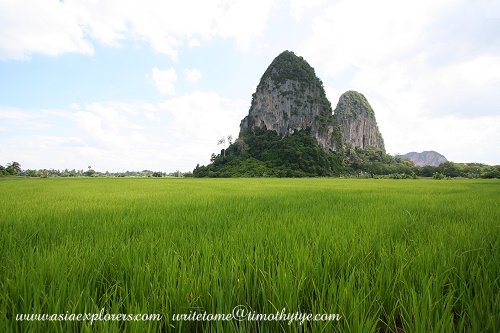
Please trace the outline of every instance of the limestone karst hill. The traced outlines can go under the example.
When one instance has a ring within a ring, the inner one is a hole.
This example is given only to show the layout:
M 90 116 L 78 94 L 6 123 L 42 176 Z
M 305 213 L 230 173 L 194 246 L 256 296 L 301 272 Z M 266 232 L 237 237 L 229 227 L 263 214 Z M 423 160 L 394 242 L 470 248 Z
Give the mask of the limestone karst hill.
M 300 130 L 309 129 L 311 134 L 325 151 L 338 151 L 350 147 L 366 148 L 371 147 L 384 151 L 384 144 L 382 136 L 379 132 L 374 112 L 367 100 L 362 94 L 354 91 L 348 91 L 341 96 L 334 111 L 326 96 L 322 81 L 317 77 L 313 68 L 302 58 L 289 51 L 285 51 L 275 58 L 265 72 L 252 98 L 251 106 L 248 115 L 241 121 L 240 128 L 241 132 L 258 128 L 275 131 L 280 137 L 286 137 Z

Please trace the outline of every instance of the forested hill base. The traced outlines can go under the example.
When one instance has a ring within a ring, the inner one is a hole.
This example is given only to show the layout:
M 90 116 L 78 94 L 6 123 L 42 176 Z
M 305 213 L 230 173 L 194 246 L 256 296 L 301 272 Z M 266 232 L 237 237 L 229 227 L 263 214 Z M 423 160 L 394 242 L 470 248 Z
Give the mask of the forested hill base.
M 360 176 L 365 177 L 386 176 L 394 178 L 405 178 L 421 176 L 440 178 L 449 177 L 493 178 L 500 177 L 500 167 L 491 167 L 479 164 L 456 164 L 449 162 L 436 166 L 417 167 L 410 160 L 397 156 L 392 156 L 385 153 L 384 141 L 377 125 L 374 112 L 367 100 L 362 94 L 354 91 L 348 91 L 341 96 L 334 111 L 326 96 L 321 80 L 317 78 L 314 69 L 302 58 L 289 51 L 285 51 L 272 61 L 262 77 L 252 98 L 249 114 L 241 121 L 239 138 L 217 155 L 212 154 L 211 163 L 205 167 L 197 165 L 193 172 L 193 177 L 301 177 L 334 176 Z
M 404 174 L 411 175 L 414 167 L 410 161 L 388 155 L 382 151 L 372 148 L 361 149 L 357 148 L 352 148 L 342 153 L 326 152 L 311 135 L 310 129 L 297 131 L 291 135 L 282 138 L 275 131 L 260 129 L 241 131 L 239 138 L 224 151 L 220 154 L 212 157 L 212 163 L 206 166 L 197 166 L 193 172 L 193 177 L 299 177 L 338 176 L 363 172 L 371 174 Z
M 492 166 L 476 163 L 460 163 L 446 162 L 438 166 L 416 166 L 409 160 L 396 156 L 392 156 L 373 148 L 352 148 L 341 153 L 337 152 L 325 152 L 313 138 L 308 130 L 303 130 L 283 138 L 279 137 L 275 131 L 258 129 L 253 132 L 241 132 L 239 138 L 224 151 L 217 155 L 213 155 L 211 164 L 204 166 L 197 166 L 193 172 L 193 177 L 294 177 L 343 176 L 397 178 L 432 177 L 439 179 L 447 177 L 482 178 L 500 178 L 500 166 Z

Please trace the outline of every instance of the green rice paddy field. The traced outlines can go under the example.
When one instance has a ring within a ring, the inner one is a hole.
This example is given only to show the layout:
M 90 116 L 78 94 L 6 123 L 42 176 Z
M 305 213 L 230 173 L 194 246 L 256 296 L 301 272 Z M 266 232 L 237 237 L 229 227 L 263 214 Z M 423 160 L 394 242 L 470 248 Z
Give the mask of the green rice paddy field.
M 362 332 L 500 332 L 500 180 L 441 180 L 273 179 L 38 179 L 0 178 L 0 332 Z M 259 314 L 270 314 L 282 311 L 318 314 L 337 313 L 342 316 L 338 321 L 287 322 L 283 321 L 173 321 L 172 314 L 193 313 L 227 314 L 237 305 L 244 305 Z M 156 321 L 16 321 L 18 314 L 60 314 L 99 313 L 103 307 L 108 314 L 163 314 L 163 319 Z

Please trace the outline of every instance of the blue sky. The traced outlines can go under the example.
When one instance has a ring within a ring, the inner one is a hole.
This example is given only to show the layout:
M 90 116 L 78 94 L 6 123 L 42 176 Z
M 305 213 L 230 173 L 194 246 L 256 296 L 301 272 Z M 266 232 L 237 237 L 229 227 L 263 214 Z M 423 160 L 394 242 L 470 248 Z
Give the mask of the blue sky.
M 500 164 L 500 6 L 497 1 L 471 1 L 443 0 L 439 1 L 353 0 L 326 1 L 318 0 L 245 1 L 241 0 L 187 1 L 57 1 L 53 0 L 23 1 L 0 0 L 0 165 L 19 160 L 23 168 L 85 169 L 89 165 L 98 170 L 120 171 L 146 169 L 168 171 L 193 169 L 197 163 L 206 164 L 212 152 L 218 152 L 217 139 L 228 134 L 237 136 L 241 119 L 247 114 L 252 94 L 261 76 L 273 58 L 287 48 L 304 57 L 315 69 L 334 107 L 344 90 L 357 90 L 365 95 L 374 109 L 389 154 L 435 149 L 452 161 Z

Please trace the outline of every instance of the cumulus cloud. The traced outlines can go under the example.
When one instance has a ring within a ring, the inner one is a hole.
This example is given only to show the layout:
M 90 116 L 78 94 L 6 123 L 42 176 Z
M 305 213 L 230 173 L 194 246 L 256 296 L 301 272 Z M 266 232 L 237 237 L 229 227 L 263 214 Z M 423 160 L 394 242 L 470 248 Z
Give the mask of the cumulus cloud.
M 72 52 L 93 55 L 93 41 L 117 47 L 121 41 L 128 39 L 147 42 L 154 50 L 176 60 L 179 48 L 183 45 L 196 46 L 217 36 L 234 38 L 240 48 L 248 48 L 251 44 L 264 30 L 274 1 L 260 0 L 250 2 L 245 0 L 213 0 L 209 1 L 189 0 L 175 2 L 156 0 L 137 1 L 127 0 L 118 2 L 110 0 L 96 1 L 61 1 L 43 0 L 32 2 L 9 0 L 0 0 L 0 58 L 23 59 L 34 53 L 55 55 Z
M 497 55 L 500 43 L 499 26 L 500 6 L 488 0 L 472 2 L 458 0 L 405 2 L 394 0 L 383 0 L 375 2 L 367 0 L 341 0 L 327 6 L 323 12 L 313 20 L 311 37 L 303 43 L 300 53 L 314 65 L 327 84 L 327 92 L 334 106 L 343 90 L 353 89 L 362 92 L 374 107 L 379 125 L 386 141 L 386 147 L 390 153 L 404 153 L 411 150 L 435 149 L 454 161 L 479 161 L 496 163 L 490 154 L 479 155 L 477 145 L 493 149 L 491 142 L 500 141 L 499 120 L 500 101 L 497 93 L 500 89 L 500 59 Z
M 98 102 L 80 105 L 78 109 L 58 110 L 43 110 L 0 107 L 0 123 L 8 125 L 8 134 L 0 146 L 0 155 L 7 161 L 12 160 L 19 161 L 24 168 L 68 168 L 82 169 L 89 165 L 98 170 L 121 171 L 150 169 L 167 171 L 182 170 L 187 171 L 193 169 L 197 163 L 204 164 L 209 162 L 210 154 L 220 150 L 216 143 L 219 138 L 231 134 L 236 138 L 240 119 L 246 114 L 246 101 L 233 100 L 225 98 L 214 92 L 203 92 L 200 91 L 168 99 L 161 103 L 152 103 Z M 45 124 L 51 127 L 39 126 Z
M 94 54 L 94 48 L 88 40 L 79 18 L 69 12 L 67 6 L 57 1 L 39 1 L 29 2 L 10 0 L 0 0 L 0 58 L 25 59 L 33 53 L 39 53 L 49 55 L 56 55 L 64 53 L 80 53 L 90 55 Z
M 314 8 L 318 8 L 326 2 L 326 0 L 290 0 L 289 3 L 289 8 L 290 16 L 296 20 L 301 20 L 303 17 L 305 12 Z
M 168 100 L 160 104 L 160 109 L 169 113 L 173 118 L 169 126 L 171 134 L 179 138 L 184 137 L 188 137 L 198 142 L 215 142 L 219 136 L 230 134 L 236 135 L 235 131 L 239 128 L 239 123 L 246 113 L 247 101 L 230 100 L 212 92 L 194 92 L 189 94 Z
M 196 69 L 184 69 L 183 74 L 184 72 L 184 77 L 187 82 L 196 82 L 200 80 L 202 75 L 200 71 Z
M 56 128 L 58 126 L 50 120 L 57 118 L 62 119 L 67 118 L 67 114 L 62 110 L 57 110 L 43 109 L 35 111 L 33 110 L 23 110 L 13 107 L 0 107 L 0 123 L 5 126 L 5 131 L 15 135 L 16 131 L 49 130 Z
M 244 50 L 248 49 L 253 41 L 264 32 L 268 20 L 274 3 L 274 0 L 254 0 L 252 1 L 240 0 L 227 3 L 231 5 L 226 5 L 223 15 L 219 17 L 215 26 L 215 33 L 223 37 L 230 38 L 235 38 L 238 46 Z
M 162 94 L 167 95 L 175 95 L 175 83 L 177 80 L 177 75 L 176 70 L 172 67 L 166 70 L 161 70 L 156 67 L 152 68 L 152 77 L 157 88 Z
M 491 144 L 497 142 L 500 131 L 500 116 L 483 116 L 472 119 L 451 115 L 428 117 L 416 116 L 410 117 L 410 121 L 403 121 L 399 118 L 385 120 L 384 139 L 389 143 L 388 148 L 394 153 L 405 153 L 411 151 L 435 150 L 444 154 L 448 160 L 456 162 L 478 162 L 490 164 L 498 164 L 498 158 L 500 151 L 499 145 Z
M 323 14 L 314 20 L 312 38 L 306 42 L 303 48 L 304 54 L 307 58 L 321 63 L 328 74 L 337 74 L 352 67 L 361 68 L 384 64 L 390 64 L 396 59 L 413 56 L 415 50 L 421 48 L 425 42 L 426 28 L 435 20 L 436 16 L 452 6 L 455 1 L 451 0 L 437 1 L 426 0 L 415 2 L 406 2 L 395 0 L 370 1 L 366 0 L 341 0 L 328 7 Z

